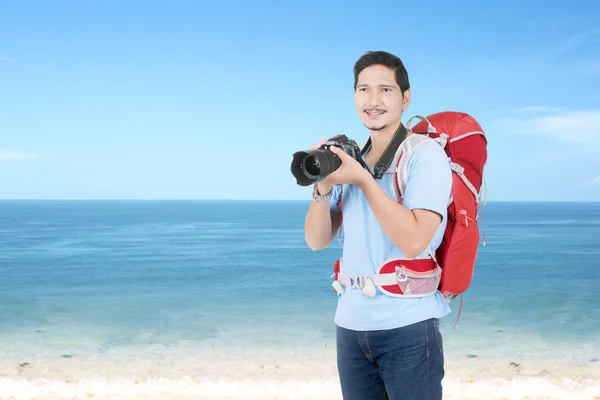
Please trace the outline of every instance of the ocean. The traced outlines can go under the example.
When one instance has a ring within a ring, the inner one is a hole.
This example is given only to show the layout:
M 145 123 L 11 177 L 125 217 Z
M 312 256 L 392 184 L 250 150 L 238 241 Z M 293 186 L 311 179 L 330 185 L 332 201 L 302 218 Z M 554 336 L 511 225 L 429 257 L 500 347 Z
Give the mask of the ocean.
M 335 367 L 334 316 L 336 297 L 331 285 L 332 264 L 340 254 L 342 243 L 336 241 L 327 249 L 313 253 L 304 243 L 303 224 L 309 202 L 295 201 L 65 201 L 4 200 L 0 204 L 0 399 L 84 398 L 303 399 L 341 399 Z M 465 294 L 458 324 L 459 300 L 450 304 L 454 312 L 441 321 L 446 360 L 445 399 L 600 399 L 600 306 L 597 300 L 600 281 L 600 203 L 493 203 L 483 206 L 486 247 L 480 246 L 473 284 Z

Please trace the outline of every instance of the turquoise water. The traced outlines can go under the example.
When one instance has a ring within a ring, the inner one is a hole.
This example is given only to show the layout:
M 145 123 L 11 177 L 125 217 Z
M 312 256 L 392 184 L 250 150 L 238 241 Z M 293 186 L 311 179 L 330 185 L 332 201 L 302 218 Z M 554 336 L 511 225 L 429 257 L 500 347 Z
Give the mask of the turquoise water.
M 204 346 L 313 348 L 333 344 L 333 319 L 336 297 L 330 285 L 331 265 L 340 254 L 341 244 L 336 241 L 326 250 L 314 253 L 304 244 L 303 225 L 308 202 L 82 201 L 1 201 L 0 212 L 0 356 L 10 359 L 31 355 L 100 355 L 115 349 L 185 349 L 192 345 Z M 600 204 L 490 203 L 484 207 L 487 247 L 481 247 L 473 284 L 465 296 L 459 323 L 454 330 L 459 302 L 452 303 L 453 313 L 442 322 L 447 354 L 502 356 L 506 354 L 534 357 L 568 358 L 583 363 L 600 358 L 600 308 L 597 295 L 600 278 Z

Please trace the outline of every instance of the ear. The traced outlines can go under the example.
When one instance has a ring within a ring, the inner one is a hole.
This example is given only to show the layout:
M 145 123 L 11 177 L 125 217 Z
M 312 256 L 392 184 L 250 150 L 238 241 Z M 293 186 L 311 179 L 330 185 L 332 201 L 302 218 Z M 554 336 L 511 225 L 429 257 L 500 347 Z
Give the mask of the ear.
M 407 89 L 404 93 L 402 101 L 402 107 L 403 111 L 405 111 L 409 108 L 411 100 L 411 93 L 410 89 Z

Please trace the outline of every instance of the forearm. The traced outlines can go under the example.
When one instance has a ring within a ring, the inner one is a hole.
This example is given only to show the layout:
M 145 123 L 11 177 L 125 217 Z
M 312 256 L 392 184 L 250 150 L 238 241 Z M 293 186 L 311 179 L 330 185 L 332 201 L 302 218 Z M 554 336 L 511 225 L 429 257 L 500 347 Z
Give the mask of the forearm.
M 327 247 L 335 237 L 339 228 L 340 223 L 339 214 L 330 210 L 330 204 L 328 200 L 318 202 L 313 200 L 305 219 L 305 241 L 312 250 L 318 250 Z
M 417 257 L 427 247 L 428 242 L 422 233 L 419 232 L 419 226 L 418 221 L 415 215 L 412 211 L 390 198 L 379 186 L 375 180 L 369 177 L 359 184 L 369 204 L 371 209 L 383 231 L 390 239 L 402 252 L 406 256 L 410 258 Z

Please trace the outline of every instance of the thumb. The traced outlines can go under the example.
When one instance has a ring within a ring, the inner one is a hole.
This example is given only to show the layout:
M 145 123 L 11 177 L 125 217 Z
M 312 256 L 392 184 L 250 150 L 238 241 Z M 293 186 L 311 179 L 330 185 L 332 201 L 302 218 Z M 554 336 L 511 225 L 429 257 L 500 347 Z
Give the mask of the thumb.
M 347 155 L 342 149 L 336 146 L 330 146 L 330 150 L 339 157 L 342 158 L 346 157 Z

